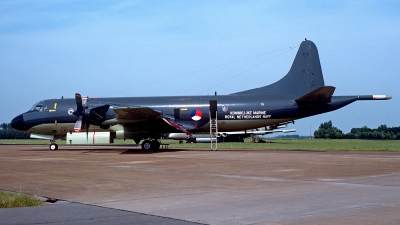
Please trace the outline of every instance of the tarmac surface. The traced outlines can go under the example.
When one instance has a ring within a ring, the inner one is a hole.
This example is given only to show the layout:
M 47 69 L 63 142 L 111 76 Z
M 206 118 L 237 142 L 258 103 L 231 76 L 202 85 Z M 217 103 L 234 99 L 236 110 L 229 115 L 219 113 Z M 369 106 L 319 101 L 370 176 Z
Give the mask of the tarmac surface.
M 143 153 L 137 147 L 127 146 L 62 146 L 56 151 L 50 151 L 46 145 L 0 145 L 0 189 L 59 199 L 61 200 L 46 206 L 6 209 L 0 209 L 0 224 L 39 224 L 43 223 L 64 224 L 214 224 L 400 224 L 400 152 L 285 151 L 257 150 L 220 150 L 215 152 L 205 149 L 184 149 L 168 150 L 152 153 Z

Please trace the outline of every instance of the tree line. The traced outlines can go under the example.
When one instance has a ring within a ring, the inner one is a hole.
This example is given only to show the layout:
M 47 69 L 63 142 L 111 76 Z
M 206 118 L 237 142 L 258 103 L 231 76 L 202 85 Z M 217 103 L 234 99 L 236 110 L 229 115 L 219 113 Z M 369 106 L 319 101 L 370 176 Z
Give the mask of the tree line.
M 15 130 L 15 129 L 11 127 L 10 123 L 3 123 L 1 124 L 0 125 L 0 139 L 28 139 L 30 138 L 30 134 L 21 131 Z
M 341 139 L 364 139 L 387 140 L 400 140 L 400 127 L 388 127 L 385 125 L 381 125 L 375 129 L 368 128 L 366 125 L 360 128 L 352 128 L 350 132 L 346 134 L 336 127 L 332 125 L 332 121 L 327 121 L 329 122 L 321 123 L 320 127 L 314 133 L 314 137 L 317 138 Z

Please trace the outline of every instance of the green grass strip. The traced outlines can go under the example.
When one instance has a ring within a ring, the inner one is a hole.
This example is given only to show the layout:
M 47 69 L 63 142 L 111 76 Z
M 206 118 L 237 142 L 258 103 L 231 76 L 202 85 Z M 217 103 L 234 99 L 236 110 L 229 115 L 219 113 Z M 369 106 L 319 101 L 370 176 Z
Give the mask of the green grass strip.
M 225 149 L 242 149 L 265 150 L 324 150 L 347 151 L 400 151 L 400 140 L 369 140 L 347 139 L 264 139 L 268 143 L 253 143 L 247 138 L 244 143 L 236 142 L 218 143 L 218 148 Z M 203 143 L 190 144 L 184 143 L 178 145 L 178 141 L 166 140 L 162 140 L 162 143 L 168 143 L 170 148 L 210 148 L 210 143 Z
M 45 204 L 44 202 L 32 197 L 25 194 L 19 193 L 8 193 L 1 191 L 0 192 L 0 208 L 8 208 L 21 207 L 40 206 Z

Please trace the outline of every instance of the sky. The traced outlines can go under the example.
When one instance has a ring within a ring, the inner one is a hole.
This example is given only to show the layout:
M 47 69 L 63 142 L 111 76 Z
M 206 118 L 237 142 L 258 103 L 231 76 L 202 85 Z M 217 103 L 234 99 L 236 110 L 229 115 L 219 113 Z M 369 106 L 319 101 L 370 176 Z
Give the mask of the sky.
M 132 1 L 15 0 L 0 2 L 0 105 L 0 123 L 8 123 L 17 115 L 26 111 L 35 103 L 41 100 L 55 98 L 74 98 L 75 93 L 96 97 L 123 97 L 198 95 L 228 94 L 267 85 L 280 79 L 289 71 L 299 45 L 306 38 L 313 41 L 318 48 L 325 84 L 336 87 L 335 95 L 354 95 L 385 94 L 394 97 L 388 101 L 358 101 L 341 109 L 328 113 L 298 120 L 287 128 L 297 130 L 296 134 L 308 135 L 319 127 L 321 123 L 331 120 L 334 125 L 346 133 L 352 128 L 366 126 L 374 129 L 385 123 L 388 127 L 399 126 L 400 98 L 400 2 L 395 0 L 391 1 L 251 1 Z

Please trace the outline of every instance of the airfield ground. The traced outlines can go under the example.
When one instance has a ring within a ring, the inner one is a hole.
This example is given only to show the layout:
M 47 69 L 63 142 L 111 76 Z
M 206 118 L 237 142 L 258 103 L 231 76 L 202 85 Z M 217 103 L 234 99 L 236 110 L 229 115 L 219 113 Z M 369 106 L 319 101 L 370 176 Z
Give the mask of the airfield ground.
M 126 146 L 60 146 L 59 151 L 50 151 L 46 145 L 0 145 L 0 189 L 23 192 L 72 202 L 142 213 L 187 221 L 209 224 L 400 224 L 400 152 L 345 151 L 259 150 L 221 149 L 216 152 L 205 149 L 173 149 L 152 153 L 143 153 L 138 147 Z M 44 206 L 40 206 L 38 212 L 43 212 Z

